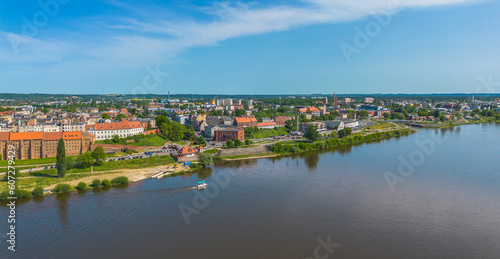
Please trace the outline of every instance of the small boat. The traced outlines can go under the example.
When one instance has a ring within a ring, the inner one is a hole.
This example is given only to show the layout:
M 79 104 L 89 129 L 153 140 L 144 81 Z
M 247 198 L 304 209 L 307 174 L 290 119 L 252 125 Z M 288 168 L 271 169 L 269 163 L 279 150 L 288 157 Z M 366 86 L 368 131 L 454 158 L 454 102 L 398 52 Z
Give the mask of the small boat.
M 197 187 L 198 190 L 203 189 L 205 189 L 207 187 L 207 183 L 204 181 L 200 182 L 198 182 Z

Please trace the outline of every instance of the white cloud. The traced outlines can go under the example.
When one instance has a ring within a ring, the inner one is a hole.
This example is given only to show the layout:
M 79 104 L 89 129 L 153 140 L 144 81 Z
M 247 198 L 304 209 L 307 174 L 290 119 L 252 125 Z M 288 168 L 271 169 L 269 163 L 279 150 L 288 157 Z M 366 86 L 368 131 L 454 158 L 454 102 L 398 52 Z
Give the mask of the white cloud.
M 65 58 L 69 58 L 74 55 L 86 57 L 97 62 L 111 66 L 143 66 L 148 64 L 161 62 L 181 52 L 193 47 L 214 45 L 228 39 L 249 35 L 254 35 L 289 30 L 295 27 L 329 23 L 337 23 L 359 19 L 371 14 L 379 13 L 387 9 L 390 3 L 396 3 L 402 8 L 418 8 L 477 2 L 473 0 L 409 0 L 393 1 L 361 0 L 303 0 L 293 5 L 262 6 L 258 4 L 250 4 L 222 2 L 214 4 L 212 8 L 203 8 L 207 13 L 213 17 L 212 21 L 178 20 L 169 20 L 161 17 L 133 18 L 120 19 L 113 24 L 108 24 L 106 29 L 110 30 L 109 35 L 87 35 L 77 42 L 60 35 L 60 39 L 42 40 L 27 38 L 17 55 L 8 44 L 0 44 L 0 61 L 10 63 L 29 62 L 64 62 Z M 127 9 L 135 10 L 128 5 Z M 113 0 L 114 5 L 120 3 Z M 94 41 L 96 37 L 100 37 L 98 41 Z

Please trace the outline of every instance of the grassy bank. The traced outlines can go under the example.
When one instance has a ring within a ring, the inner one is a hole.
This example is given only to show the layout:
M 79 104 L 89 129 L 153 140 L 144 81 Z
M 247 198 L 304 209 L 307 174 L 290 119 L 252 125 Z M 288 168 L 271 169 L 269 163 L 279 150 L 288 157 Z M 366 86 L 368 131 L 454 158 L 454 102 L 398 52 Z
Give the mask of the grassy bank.
M 46 187 L 56 184 L 72 181 L 91 176 L 97 176 L 107 174 L 116 173 L 116 170 L 125 169 L 138 169 L 159 166 L 174 163 L 174 160 L 169 156 L 155 156 L 150 158 L 127 160 L 106 162 L 99 166 L 93 166 L 93 173 L 91 172 L 91 168 L 86 168 L 80 169 L 76 168 L 68 170 L 64 177 L 57 177 L 57 170 L 53 169 L 43 170 L 35 172 L 22 174 L 22 176 L 16 180 L 16 187 L 19 189 L 31 189 L 37 186 Z M 7 186 L 7 181 L 0 181 L 0 191 L 4 190 Z
M 120 138 L 117 142 L 112 139 L 102 140 L 94 142 L 97 144 L 114 144 L 119 145 L 140 146 L 162 146 L 169 141 L 166 140 L 166 139 L 158 135 L 154 134 L 149 134 L 151 135 L 138 135 L 132 136 L 125 138 Z
M 316 150 L 353 144 L 373 141 L 392 138 L 392 137 L 396 137 L 409 135 L 417 131 L 410 128 L 405 128 L 391 131 L 381 132 L 364 135 L 358 134 L 342 138 L 335 138 L 317 141 L 312 143 L 308 142 L 302 142 L 290 143 L 290 141 L 284 142 L 278 142 L 271 148 L 274 153 L 282 155 L 298 153 Z
M 47 164 L 51 164 L 56 162 L 56 158 L 54 157 L 49 157 L 47 158 L 30 159 L 20 160 L 15 160 L 15 164 L 16 166 L 23 165 L 30 165 Z M 8 166 L 8 162 L 7 160 L 3 160 L 1 161 L 0 162 L 0 167 L 4 167 Z

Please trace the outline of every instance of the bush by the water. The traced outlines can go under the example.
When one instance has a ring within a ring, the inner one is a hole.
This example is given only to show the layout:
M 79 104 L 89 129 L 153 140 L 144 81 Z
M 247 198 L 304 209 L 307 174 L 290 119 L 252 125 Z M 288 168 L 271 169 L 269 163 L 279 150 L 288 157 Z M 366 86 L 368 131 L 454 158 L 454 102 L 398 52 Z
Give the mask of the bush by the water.
M 111 180 L 111 184 L 116 185 L 125 184 L 129 182 L 128 178 L 124 176 L 119 176 L 121 177 L 117 177 Z
M 35 187 L 32 191 L 32 195 L 35 196 L 39 196 L 44 195 L 44 191 L 43 187 L 39 186 Z
M 325 139 L 325 141 L 314 143 L 310 143 L 304 142 L 289 144 L 276 143 L 271 149 L 274 153 L 281 154 L 285 154 L 296 153 L 327 148 L 353 144 L 370 141 L 402 136 L 410 134 L 412 132 L 408 129 L 401 129 L 392 131 L 382 132 L 371 134 L 364 136 L 359 135 L 340 138 Z
M 58 193 L 61 192 L 68 192 L 72 191 L 72 189 L 70 185 L 68 184 L 59 184 L 54 187 L 53 191 Z
M 101 185 L 106 187 L 107 186 L 111 186 L 111 182 L 108 180 L 106 179 L 102 181 Z
M 94 179 L 92 182 L 92 186 L 95 187 L 99 187 L 101 184 L 101 180 L 99 179 Z
M 85 190 L 87 188 L 87 184 L 83 182 L 82 182 L 78 183 L 78 184 L 76 188 L 79 190 Z
M 203 168 L 203 166 L 197 163 L 193 163 L 189 165 L 190 169 L 195 170 L 202 168 Z
M 27 198 L 28 198 L 32 197 L 32 193 L 30 191 L 15 189 L 13 195 L 9 193 L 9 190 L 5 190 L 0 193 L 0 200 L 7 200 L 8 197 Z

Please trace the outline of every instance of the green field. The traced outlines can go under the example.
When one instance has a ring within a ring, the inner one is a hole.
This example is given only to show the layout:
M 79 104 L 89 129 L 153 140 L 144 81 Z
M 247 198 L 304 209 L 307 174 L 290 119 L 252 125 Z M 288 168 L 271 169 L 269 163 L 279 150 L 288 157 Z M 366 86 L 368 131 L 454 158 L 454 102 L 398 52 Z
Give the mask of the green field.
M 274 129 L 264 129 L 260 130 L 257 132 L 253 133 L 252 138 L 255 139 L 267 138 L 280 135 L 287 135 L 288 133 L 287 129 L 284 127 L 277 127 Z
M 207 150 L 203 153 L 211 154 L 214 154 L 218 152 L 220 150 L 216 149 L 209 149 L 211 150 Z
M 54 163 L 56 162 L 56 158 L 54 157 L 49 157 L 47 158 L 30 159 L 20 160 L 14 160 L 15 162 L 15 166 L 26 165 L 30 165 L 45 164 Z M 0 162 L 0 167 L 4 167 L 8 166 L 8 162 L 7 160 L 3 160 L 1 161 Z
M 98 144 L 113 144 L 120 145 L 141 146 L 162 146 L 169 141 L 160 136 L 155 134 L 151 134 L 149 135 L 138 135 L 132 136 L 125 138 L 120 138 L 120 142 L 114 142 L 112 139 L 96 141 L 95 143 Z M 134 140 L 134 142 L 125 142 L 128 140 Z
M 366 127 L 366 129 L 370 129 L 381 130 L 394 128 L 398 127 L 394 125 L 394 124 L 386 122 L 382 122 Z

